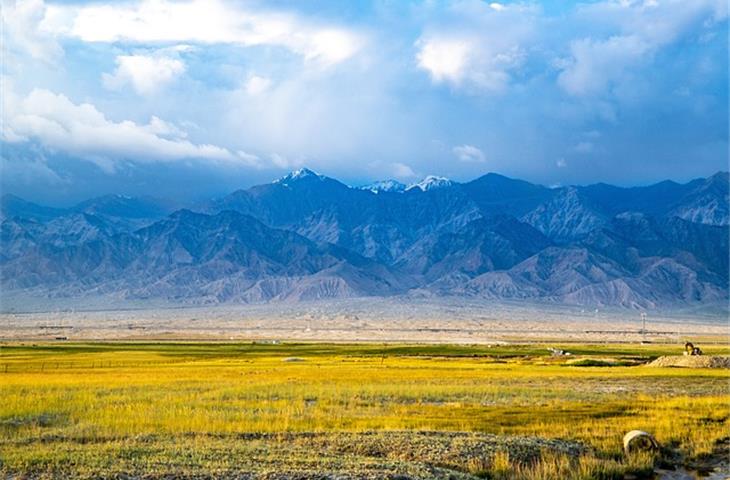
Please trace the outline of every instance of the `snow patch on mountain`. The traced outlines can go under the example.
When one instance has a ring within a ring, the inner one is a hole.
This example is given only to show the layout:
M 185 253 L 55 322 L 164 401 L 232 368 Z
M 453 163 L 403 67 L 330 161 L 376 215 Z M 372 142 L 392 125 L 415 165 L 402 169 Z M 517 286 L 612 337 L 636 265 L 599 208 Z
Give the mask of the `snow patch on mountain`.
M 449 187 L 455 184 L 452 180 L 444 177 L 429 175 L 419 182 L 410 185 L 405 189 L 408 191 L 415 189 L 419 189 L 424 192 L 430 190 L 442 188 Z
M 325 177 L 307 168 L 301 168 L 291 172 L 285 176 L 278 179 L 272 183 L 283 185 L 288 187 L 290 183 L 297 181 L 314 178 L 314 179 L 323 180 L 325 179 Z
M 399 193 L 405 191 L 406 185 L 395 180 L 381 180 L 370 184 L 358 187 L 359 189 L 363 190 L 370 191 L 376 194 L 383 192 L 392 192 Z

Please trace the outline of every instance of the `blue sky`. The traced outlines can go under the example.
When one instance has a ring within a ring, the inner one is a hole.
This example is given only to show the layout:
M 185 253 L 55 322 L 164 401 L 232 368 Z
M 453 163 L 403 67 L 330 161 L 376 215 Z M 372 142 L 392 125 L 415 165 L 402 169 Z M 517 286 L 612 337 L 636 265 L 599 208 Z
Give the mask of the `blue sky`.
M 591 2 L 377 1 L 279 1 L 165 0 L 69 2 L 3 0 L 2 123 L 2 191 L 60 205 L 103 193 L 148 194 L 194 200 L 270 180 L 302 165 L 354 184 L 391 177 L 408 183 L 431 173 L 465 181 L 491 171 L 549 185 L 600 182 L 634 185 L 670 178 L 680 181 L 728 169 L 728 8 L 726 0 L 603 0 Z

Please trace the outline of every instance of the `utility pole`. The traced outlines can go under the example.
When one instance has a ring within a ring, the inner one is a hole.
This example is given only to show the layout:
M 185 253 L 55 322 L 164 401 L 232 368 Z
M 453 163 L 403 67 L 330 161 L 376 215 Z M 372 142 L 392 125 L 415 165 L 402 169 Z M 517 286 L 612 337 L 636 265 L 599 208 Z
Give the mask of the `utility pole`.
M 647 334 L 646 324 L 647 314 L 644 312 L 641 313 L 642 326 L 641 333 L 642 333 L 642 337 L 645 342 L 646 339 L 646 332 Z

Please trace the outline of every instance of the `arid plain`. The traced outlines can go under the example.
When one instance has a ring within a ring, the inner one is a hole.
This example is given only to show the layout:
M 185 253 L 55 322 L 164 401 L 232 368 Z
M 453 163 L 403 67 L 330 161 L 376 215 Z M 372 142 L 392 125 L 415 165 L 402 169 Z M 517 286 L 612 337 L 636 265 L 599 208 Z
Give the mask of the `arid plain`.
M 409 342 L 479 344 L 545 340 L 587 342 L 634 342 L 643 340 L 677 342 L 683 339 L 703 340 L 714 344 L 727 341 L 727 320 L 721 311 L 699 312 L 651 312 L 643 318 L 640 310 L 574 308 L 544 304 L 504 303 L 439 299 L 381 298 L 369 298 L 270 304 L 175 308 L 151 308 L 142 304 L 125 303 L 123 308 L 112 310 L 78 309 L 70 305 L 43 312 L 5 312 L 0 315 L 0 339 L 10 340 L 67 338 L 71 340 L 135 340 L 175 339 L 300 341 L 355 342 Z

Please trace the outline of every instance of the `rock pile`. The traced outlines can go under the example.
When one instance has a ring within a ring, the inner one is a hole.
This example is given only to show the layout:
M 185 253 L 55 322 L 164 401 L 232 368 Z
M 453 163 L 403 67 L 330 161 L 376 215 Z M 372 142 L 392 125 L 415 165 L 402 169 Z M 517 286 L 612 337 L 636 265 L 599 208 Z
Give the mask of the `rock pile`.
M 696 368 L 730 368 L 730 357 L 726 356 L 715 356 L 706 355 L 702 356 L 662 356 L 646 365 L 650 367 L 673 367 Z

